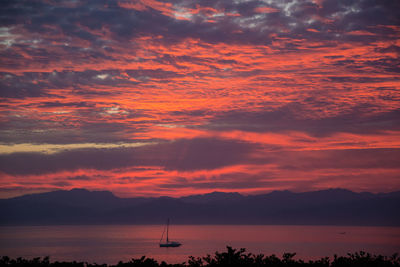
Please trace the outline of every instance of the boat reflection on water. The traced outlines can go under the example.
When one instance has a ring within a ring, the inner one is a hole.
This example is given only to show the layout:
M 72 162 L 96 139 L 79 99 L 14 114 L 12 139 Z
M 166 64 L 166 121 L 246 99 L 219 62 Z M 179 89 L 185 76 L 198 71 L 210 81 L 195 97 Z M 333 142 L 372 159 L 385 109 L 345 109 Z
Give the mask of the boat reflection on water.
M 168 218 L 166 227 L 165 227 L 160 240 L 159 246 L 162 247 L 178 247 L 182 245 L 181 243 L 174 241 L 170 241 L 169 238 L 169 218 Z M 165 243 L 162 243 L 165 231 L 166 231 L 166 238 Z

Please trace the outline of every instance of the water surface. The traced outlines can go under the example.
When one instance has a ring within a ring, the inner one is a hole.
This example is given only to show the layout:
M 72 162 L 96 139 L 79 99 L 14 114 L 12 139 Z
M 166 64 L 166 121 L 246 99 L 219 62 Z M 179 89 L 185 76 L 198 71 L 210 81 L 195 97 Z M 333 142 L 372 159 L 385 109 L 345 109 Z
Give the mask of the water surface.
M 114 264 L 121 260 L 125 261 L 145 255 L 159 261 L 163 260 L 169 263 L 187 262 L 188 256 L 203 256 L 219 251 L 224 251 L 227 245 L 237 248 L 245 248 L 250 252 L 257 254 L 262 253 L 266 255 L 276 254 L 280 256 L 285 252 L 297 252 L 296 258 L 308 260 L 327 256 L 331 257 L 335 254 L 340 255 L 361 250 L 377 254 L 390 255 L 400 251 L 400 227 L 365 227 L 343 226 L 303 226 L 225 225 L 171 225 L 170 230 L 170 239 L 181 242 L 183 246 L 176 248 L 160 248 L 158 245 L 164 226 L 160 225 L 106 225 L 104 226 L 20 226 L 0 227 L 0 255 L 7 255 L 11 257 L 24 257 L 28 258 L 50 256 L 51 261 L 81 261 Z

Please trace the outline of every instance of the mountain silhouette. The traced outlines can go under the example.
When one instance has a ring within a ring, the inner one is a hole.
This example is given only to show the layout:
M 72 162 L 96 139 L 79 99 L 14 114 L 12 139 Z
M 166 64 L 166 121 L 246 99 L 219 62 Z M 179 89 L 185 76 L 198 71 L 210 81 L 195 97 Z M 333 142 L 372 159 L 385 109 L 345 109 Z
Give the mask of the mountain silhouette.
M 344 225 L 365 225 L 400 226 L 400 214 L 395 211 L 400 209 L 400 192 L 384 193 L 375 194 L 371 193 L 357 193 L 343 189 L 333 189 L 300 193 L 296 193 L 289 191 L 274 191 L 268 194 L 244 196 L 238 193 L 229 193 L 217 192 L 201 195 L 194 195 L 177 198 L 166 197 L 148 198 L 139 197 L 135 198 L 120 198 L 107 191 L 90 191 L 83 189 L 73 189 L 69 191 L 60 190 L 46 193 L 26 195 L 13 198 L 0 200 L 0 224 L 5 225 L 87 224 L 162 224 L 167 217 L 173 218 L 175 224 L 247 224 Z

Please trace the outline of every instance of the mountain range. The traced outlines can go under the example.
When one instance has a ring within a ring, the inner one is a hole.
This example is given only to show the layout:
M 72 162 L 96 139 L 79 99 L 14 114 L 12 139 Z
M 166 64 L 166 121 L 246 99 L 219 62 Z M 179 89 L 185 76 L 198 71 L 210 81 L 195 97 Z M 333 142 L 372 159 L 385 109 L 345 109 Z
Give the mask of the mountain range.
M 238 193 L 227 193 L 217 192 L 201 195 L 194 195 L 177 198 L 167 197 L 152 197 L 120 198 L 108 191 L 90 191 L 83 189 L 73 189 L 69 191 L 63 190 L 37 194 L 26 195 L 13 198 L 0 200 L 0 225 L 39 225 L 62 224 L 163 224 L 169 217 L 174 224 L 268 224 L 291 225 L 337 225 L 400 226 L 400 192 L 384 193 L 375 194 L 366 192 L 358 193 L 343 189 L 332 189 L 300 193 L 288 191 L 276 191 L 266 194 L 245 196 Z

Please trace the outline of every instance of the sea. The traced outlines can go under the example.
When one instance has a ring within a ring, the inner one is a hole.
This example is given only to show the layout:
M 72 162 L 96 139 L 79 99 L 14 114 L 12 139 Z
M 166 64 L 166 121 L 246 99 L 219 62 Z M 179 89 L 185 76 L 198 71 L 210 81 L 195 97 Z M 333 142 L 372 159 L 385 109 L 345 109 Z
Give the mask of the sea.
M 144 256 L 152 258 L 159 262 L 176 263 L 187 262 L 189 256 L 202 257 L 208 254 L 214 255 L 216 251 L 225 252 L 227 245 L 237 249 L 244 248 L 253 254 L 276 255 L 281 257 L 283 253 L 296 253 L 295 259 L 314 260 L 323 257 L 344 256 L 350 253 L 362 251 L 389 256 L 400 252 L 400 227 L 325 226 L 255 225 L 171 225 L 169 229 L 170 240 L 182 243 L 182 247 L 172 248 L 160 248 L 159 243 L 164 229 L 163 225 L 71 225 L 67 226 L 0 226 L 0 256 L 32 258 L 49 256 L 51 261 L 74 261 L 103 264 L 116 264 L 120 261 L 126 262 Z

